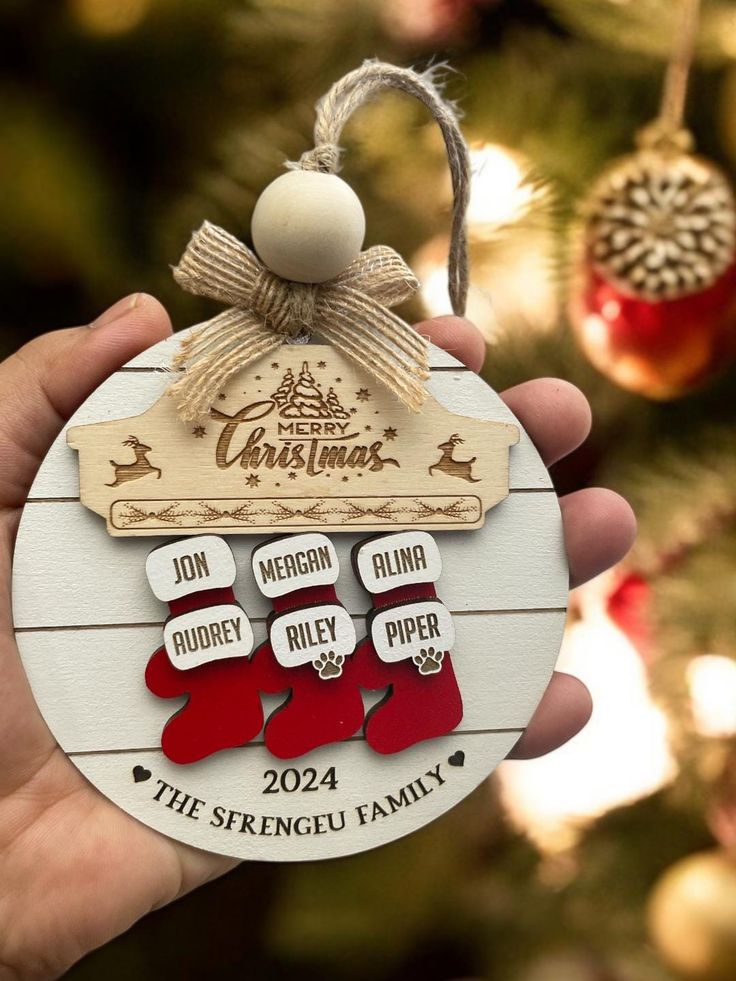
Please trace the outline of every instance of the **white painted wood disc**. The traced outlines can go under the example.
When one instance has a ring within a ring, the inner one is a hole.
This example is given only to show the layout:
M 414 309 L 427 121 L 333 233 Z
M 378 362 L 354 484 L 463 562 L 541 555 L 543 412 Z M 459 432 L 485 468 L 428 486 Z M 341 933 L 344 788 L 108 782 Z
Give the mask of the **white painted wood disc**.
M 161 699 L 148 692 L 143 677 L 148 658 L 161 646 L 168 607 L 152 593 L 145 572 L 147 554 L 167 538 L 112 538 L 102 519 L 79 503 L 78 459 L 62 433 L 51 448 L 31 490 L 18 533 L 13 579 L 13 606 L 17 640 L 36 700 L 56 739 L 80 771 L 105 795 L 140 821 L 178 840 L 215 852 L 252 860 L 311 860 L 351 854 L 380 845 L 416 830 L 457 804 L 494 769 L 519 739 L 548 684 L 560 647 L 566 612 L 568 577 L 559 506 L 548 473 L 524 431 L 510 451 L 510 495 L 488 513 L 480 530 L 433 532 L 443 558 L 436 594 L 452 614 L 456 637 L 451 659 L 464 702 L 463 720 L 454 732 L 390 756 L 371 751 L 361 734 L 291 761 L 275 759 L 265 748 L 262 738 L 183 767 L 166 760 L 159 746 L 163 726 L 187 699 Z M 149 349 L 107 380 L 76 413 L 68 426 L 127 417 L 145 411 L 164 391 L 171 378 L 165 371 L 181 335 Z M 436 347 L 431 349 L 431 391 L 438 401 L 457 414 L 501 422 L 517 422 L 498 396 L 479 378 Z M 255 647 L 264 640 L 270 604 L 255 585 L 250 552 L 268 536 L 228 536 L 236 564 L 235 596 L 253 625 Z M 331 533 L 341 567 L 335 590 L 353 620 L 360 643 L 372 602 L 351 568 L 350 549 L 366 535 Z M 263 697 L 266 718 L 286 699 L 285 695 Z M 364 693 L 367 710 L 386 692 Z

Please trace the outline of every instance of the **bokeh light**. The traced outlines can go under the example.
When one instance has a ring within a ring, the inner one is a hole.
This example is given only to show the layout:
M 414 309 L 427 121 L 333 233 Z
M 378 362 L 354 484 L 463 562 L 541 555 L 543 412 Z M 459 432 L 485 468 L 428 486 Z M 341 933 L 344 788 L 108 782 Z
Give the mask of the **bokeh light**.
M 694 723 L 697 730 L 701 735 L 712 737 L 728 737 L 736 734 L 736 662 L 727 657 L 709 654 L 693 658 L 687 669 L 687 677 Z
M 520 157 L 500 145 L 486 143 L 470 149 L 471 179 L 471 191 L 467 215 L 468 225 L 472 235 L 494 232 L 501 226 L 517 221 L 529 211 L 537 196 L 534 182 L 529 178 L 528 167 L 524 166 Z
M 550 230 L 542 228 L 518 228 L 510 230 L 496 243 L 470 241 L 471 279 L 466 315 L 480 329 L 487 341 L 495 342 L 509 330 L 528 329 L 543 331 L 552 330 L 558 322 L 559 308 L 559 290 L 552 270 L 551 255 L 552 243 Z M 431 240 L 412 257 L 411 265 L 421 283 L 421 298 L 429 316 L 445 315 L 451 311 L 447 282 L 447 260 L 450 240 L 444 235 Z
M 105 36 L 112 36 L 126 33 L 139 25 L 144 19 L 150 8 L 150 0 L 70 0 L 70 9 L 75 20 L 90 33 Z
M 568 628 L 557 668 L 581 678 L 590 690 L 594 704 L 592 718 L 583 731 L 559 751 L 537 760 L 505 763 L 499 770 L 503 800 L 513 822 L 545 850 L 554 851 L 569 847 L 589 822 L 611 809 L 649 795 L 674 778 L 677 769 L 670 750 L 666 714 L 655 705 L 649 693 L 645 666 L 631 642 L 606 614 L 601 583 L 594 583 L 581 598 L 582 618 Z
M 530 165 L 518 154 L 491 142 L 470 148 L 471 188 L 468 212 L 468 231 L 471 266 L 471 284 L 466 314 L 479 328 L 489 342 L 495 341 L 508 329 L 528 328 L 550 330 L 558 323 L 559 293 L 552 269 L 554 242 L 549 210 L 550 192 L 548 186 L 532 177 Z M 421 282 L 421 294 L 428 314 L 434 316 L 449 313 L 450 307 L 447 285 L 447 261 L 449 242 L 446 236 L 438 236 L 424 245 L 412 258 L 412 266 Z

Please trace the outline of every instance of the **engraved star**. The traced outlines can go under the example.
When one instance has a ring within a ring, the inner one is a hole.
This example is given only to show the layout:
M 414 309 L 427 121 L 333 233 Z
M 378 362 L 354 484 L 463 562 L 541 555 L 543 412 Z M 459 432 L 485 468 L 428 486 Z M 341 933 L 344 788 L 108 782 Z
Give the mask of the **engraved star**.
M 219 399 L 221 400 L 225 400 L 227 397 L 225 393 L 220 393 L 219 395 Z
M 369 390 L 365 388 L 361 388 L 356 394 L 356 397 L 358 401 L 364 402 L 368 401 L 371 397 Z
M 397 435 L 397 430 L 392 427 L 383 430 L 383 436 L 387 441 L 391 441 L 395 439 Z
M 203 438 L 206 434 L 206 428 L 200 425 L 193 428 L 191 433 L 197 438 Z
M 365 429 L 366 432 L 370 432 L 372 429 L 373 428 L 369 425 L 367 425 L 366 424 Z
M 254 375 L 255 380 L 257 381 L 261 380 L 261 376 L 260 375 L 256 375 L 255 377 Z
M 297 475 L 296 472 L 292 471 L 288 473 L 288 479 L 292 480 L 296 479 Z
M 357 409 L 354 407 L 353 406 L 350 410 L 350 413 L 354 415 L 355 414 L 357 413 Z
M 349 478 L 348 476 L 343 476 L 342 478 L 342 482 L 348 482 Z
M 249 474 L 246 479 L 246 482 L 249 487 L 257 487 L 260 483 L 260 477 L 255 474 Z
M 327 364 L 325 361 L 320 361 L 316 364 L 318 368 L 322 369 L 326 368 Z
M 271 364 L 271 368 L 278 369 L 279 367 L 279 363 L 277 362 L 272 362 Z
M 342 378 L 338 377 L 334 379 L 336 383 L 340 383 L 342 382 Z

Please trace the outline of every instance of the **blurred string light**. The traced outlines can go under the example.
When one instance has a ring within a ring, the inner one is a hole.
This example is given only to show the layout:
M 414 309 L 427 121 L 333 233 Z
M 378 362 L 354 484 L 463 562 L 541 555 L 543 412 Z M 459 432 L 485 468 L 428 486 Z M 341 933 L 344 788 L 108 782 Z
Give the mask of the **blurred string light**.
M 520 323 L 539 330 L 551 329 L 558 321 L 559 295 L 552 269 L 554 242 L 550 218 L 551 193 L 548 186 L 533 177 L 528 162 L 519 154 L 496 144 L 487 143 L 471 148 L 471 191 L 467 218 L 471 264 L 471 283 L 467 313 L 491 342 L 509 327 L 517 328 Z M 420 281 L 423 301 L 429 315 L 446 314 L 450 309 L 447 287 L 448 239 L 439 235 L 423 246 L 413 258 L 412 265 Z
M 702 736 L 721 738 L 736 736 L 736 662 L 727 657 L 709 654 L 696 657 L 691 660 L 687 669 L 687 680 L 694 726 Z
M 404 43 L 445 46 L 472 38 L 473 32 L 477 29 L 482 9 L 495 4 L 499 0 L 381 0 L 381 21 L 390 36 Z
M 552 852 L 571 847 L 587 824 L 609 810 L 651 794 L 674 778 L 677 770 L 669 746 L 667 716 L 654 704 L 649 693 L 645 667 L 633 644 L 606 614 L 605 600 L 611 579 L 605 577 L 578 592 L 582 617 L 567 629 L 558 668 L 580 678 L 590 689 L 595 708 L 588 726 L 566 746 L 539 760 L 505 763 L 498 771 L 503 800 L 512 822 L 545 850 Z
M 488 143 L 470 149 L 471 181 L 470 197 L 467 215 L 469 229 L 475 236 L 486 234 L 494 235 L 504 226 L 517 221 L 527 214 L 541 192 L 541 188 L 530 179 L 527 166 L 523 164 L 520 156 L 499 145 Z
M 113 36 L 123 34 L 135 28 L 143 21 L 151 6 L 151 0 L 69 0 L 70 11 L 75 20 L 90 33 L 103 36 Z

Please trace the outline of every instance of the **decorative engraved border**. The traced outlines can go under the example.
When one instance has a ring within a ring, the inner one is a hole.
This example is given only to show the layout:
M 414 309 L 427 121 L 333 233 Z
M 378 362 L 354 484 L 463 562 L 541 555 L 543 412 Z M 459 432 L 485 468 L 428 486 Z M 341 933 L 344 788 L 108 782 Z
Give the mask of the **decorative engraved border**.
M 111 527 L 123 531 L 131 528 L 187 531 L 204 527 L 253 530 L 261 528 L 298 526 L 371 525 L 415 526 L 430 525 L 476 525 L 483 519 L 482 500 L 475 495 L 455 496 L 425 496 L 409 496 L 328 498 L 268 498 L 145 500 L 117 500 L 111 506 L 109 520 Z

